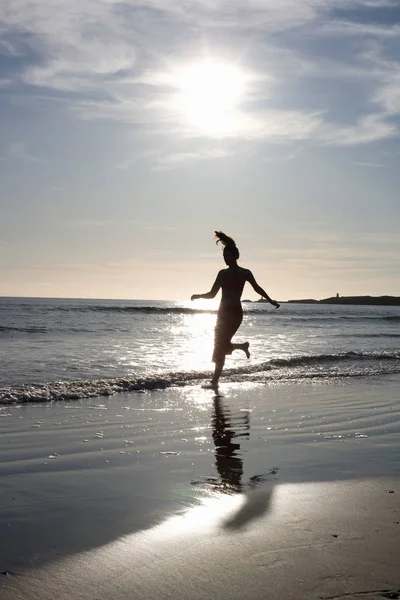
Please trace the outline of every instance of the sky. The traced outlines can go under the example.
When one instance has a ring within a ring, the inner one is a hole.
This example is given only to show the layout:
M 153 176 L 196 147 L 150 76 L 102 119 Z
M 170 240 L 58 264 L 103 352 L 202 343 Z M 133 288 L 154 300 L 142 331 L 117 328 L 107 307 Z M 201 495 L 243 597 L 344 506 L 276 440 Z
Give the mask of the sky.
M 400 295 L 400 0 L 125 0 L 1 0 L 0 5 L 0 296 L 20 296 L 189 300 L 191 294 L 208 292 L 224 261 L 212 235 L 219 229 L 234 237 L 241 253 L 240 265 L 251 269 L 258 283 L 275 299 L 322 298 L 334 295 Z M 258 299 L 252 288 L 245 289 L 244 298 Z

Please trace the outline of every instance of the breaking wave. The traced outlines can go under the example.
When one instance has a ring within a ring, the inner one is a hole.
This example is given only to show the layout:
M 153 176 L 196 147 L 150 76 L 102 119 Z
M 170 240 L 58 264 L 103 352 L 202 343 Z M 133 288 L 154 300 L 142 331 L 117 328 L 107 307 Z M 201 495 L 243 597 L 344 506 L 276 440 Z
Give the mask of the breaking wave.
M 33 333 L 31 334 L 40 333 L 44 333 L 48 332 L 46 327 L 36 326 L 26 326 L 22 327 L 14 326 L 0 326 L 0 333 L 11 333 L 15 332 L 26 333 Z
M 163 315 L 167 314 L 176 315 L 216 314 L 218 308 L 198 308 L 182 306 L 161 306 L 141 305 L 137 306 L 125 305 L 71 305 L 65 306 L 49 307 L 49 310 L 67 312 L 94 312 L 117 313 L 131 313 L 158 314 Z M 325 323 L 330 320 L 358 320 L 362 321 L 367 320 L 379 320 L 395 322 L 400 322 L 400 315 L 353 315 L 345 314 L 335 311 L 321 313 L 320 316 L 299 314 L 295 312 L 292 307 L 281 312 L 273 310 L 268 303 L 256 303 L 256 308 L 246 303 L 243 306 L 245 314 L 256 314 L 269 313 L 279 318 L 283 318 L 293 320 L 297 322 L 311 322 L 320 321 Z
M 260 382 L 305 379 L 329 379 L 376 376 L 400 373 L 400 352 L 363 353 L 353 352 L 333 354 L 306 355 L 275 359 L 247 367 L 227 369 L 224 373 L 224 381 L 241 382 L 247 381 Z M 210 378 L 210 372 L 201 372 L 189 371 L 157 374 L 141 377 L 132 377 L 71 381 L 60 381 L 26 384 L 10 385 L 0 388 L 0 404 L 35 402 L 46 402 L 60 400 L 76 400 L 101 396 L 110 396 L 118 393 L 131 392 L 144 392 L 150 390 L 160 390 L 171 387 L 195 385 Z

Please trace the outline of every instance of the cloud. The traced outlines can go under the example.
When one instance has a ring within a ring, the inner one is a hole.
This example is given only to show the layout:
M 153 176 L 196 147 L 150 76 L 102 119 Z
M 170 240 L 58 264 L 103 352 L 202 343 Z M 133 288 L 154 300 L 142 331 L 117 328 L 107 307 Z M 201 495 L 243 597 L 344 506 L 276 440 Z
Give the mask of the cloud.
M 381 249 L 384 245 L 391 249 L 396 248 L 400 249 L 400 239 L 398 235 L 393 233 L 378 230 L 374 231 L 361 231 L 363 232 L 352 231 L 350 236 L 348 232 L 340 231 L 326 230 L 321 223 L 318 227 L 318 232 L 305 230 L 303 231 L 296 230 L 288 231 L 286 243 L 290 240 L 294 241 L 296 247 L 300 247 L 303 241 L 303 248 L 308 252 L 314 252 L 314 248 L 327 248 L 340 250 L 345 247 L 367 247 L 371 252 L 375 253 L 377 249 Z
M 400 38 L 400 25 L 382 25 L 366 23 L 361 23 L 350 21 L 338 21 L 332 20 L 331 22 L 325 23 L 320 27 L 319 32 L 320 35 L 336 37 L 338 36 L 365 37 Z
M 352 163 L 353 164 L 357 166 L 365 167 L 370 168 L 385 168 L 387 165 L 379 163 L 364 161 L 357 161 Z
M 17 269 L 22 272 L 55 271 L 72 270 L 70 271 L 85 270 L 90 270 L 101 269 L 101 265 L 93 263 L 52 263 L 50 262 L 45 264 L 37 263 L 27 266 L 5 265 L 0 266 L 0 270 L 5 272 L 10 271 L 14 272 Z
M 398 272 L 398 259 L 400 244 L 397 234 L 374 232 L 350 233 L 322 230 L 318 232 L 290 232 L 285 240 L 286 247 L 275 247 L 274 254 L 279 265 L 286 271 L 297 272 L 301 270 L 325 273 L 337 271 L 343 274 L 352 273 L 372 272 L 376 273 L 391 272 L 393 275 Z
M 103 220 L 105 221 L 97 220 L 91 220 L 87 221 L 78 221 L 73 224 L 75 224 L 79 226 L 90 227 L 105 227 L 114 226 L 120 224 L 118 221 L 110 220 Z
M 395 71 L 385 78 L 384 84 L 375 93 L 373 98 L 376 103 L 380 104 L 385 111 L 389 114 L 394 115 L 400 114 L 400 65 Z
M 398 133 L 395 117 L 400 111 L 400 65 L 385 45 L 400 36 L 400 26 L 362 20 L 369 9 L 396 8 L 396 1 L 385 0 L 250 0 L 244 4 L 241 0 L 233 0 L 228 6 L 224 0 L 194 0 L 189 4 L 184 0 L 128 0 L 124 3 L 112 0 L 6 0 L 0 4 L 0 50 L 4 55 L 21 57 L 19 70 L 13 70 L 13 82 L 20 94 L 46 94 L 48 102 L 62 102 L 80 119 L 99 119 L 130 123 L 155 136 L 166 135 L 179 139 L 219 139 L 252 141 L 301 142 L 337 146 L 361 145 L 388 139 Z M 198 62 L 209 57 L 226 65 L 233 65 L 243 73 L 245 88 L 236 105 L 220 111 L 197 113 L 182 106 L 187 100 L 175 75 L 182 66 L 192 70 Z M 231 155 L 229 150 L 218 151 L 201 148 L 195 151 L 178 150 L 157 161 L 161 168 Z M 338 109 L 335 91 L 326 85 L 321 102 L 321 87 L 324 80 L 336 77 L 338 86 L 353 88 L 355 74 L 364 80 L 352 99 L 353 118 L 349 121 L 346 105 Z M 13 152 L 23 161 L 24 148 L 15 147 Z M 346 17 L 347 9 L 357 15 L 357 22 Z M 368 50 L 371 38 L 375 39 L 377 51 Z M 0 85 L 11 87 L 8 73 Z M 340 20 L 332 16 L 339 10 L 342 16 Z M 312 40 L 313 47 L 303 43 L 304 39 Z M 126 169 L 130 163 L 125 161 L 118 166 Z M 220 116 L 230 116 L 226 124 Z M 332 39 L 341 45 L 332 45 Z
M 159 232 L 164 231 L 162 232 L 171 231 L 178 231 L 180 227 L 174 226 L 170 226 L 164 225 L 166 226 L 160 225 L 156 225 L 148 223 L 146 223 L 142 225 L 141 229 L 145 230 L 146 231 L 154 231 Z
M 102 220 L 101 219 L 81 220 L 72 220 L 60 219 L 60 222 L 67 225 L 82 227 L 93 227 L 95 228 L 106 227 L 127 226 L 136 225 L 140 222 L 133 220 L 110 220 L 106 219 Z
M 9 158 L 21 162 L 25 164 L 32 163 L 42 164 L 45 162 L 43 158 L 34 155 L 28 152 L 27 147 L 28 145 L 26 141 L 16 141 L 11 144 L 8 149 L 7 156 L 2 158 Z
M 183 164 L 189 164 L 202 161 L 221 159 L 235 154 L 235 150 L 233 147 L 221 146 L 203 146 L 195 144 L 193 150 L 193 143 L 190 150 L 187 148 L 177 151 L 175 146 L 167 145 L 154 149 L 143 151 L 139 151 L 134 155 L 115 165 L 115 168 L 125 171 L 140 161 L 144 160 L 150 163 L 154 170 L 167 170 Z
M 200 161 L 213 160 L 224 158 L 233 154 L 232 150 L 220 148 L 212 148 L 196 151 L 198 152 L 178 152 L 161 155 L 154 159 L 155 169 L 162 170 L 172 168 L 178 165 L 191 163 Z
M 377 113 L 361 117 L 354 125 L 344 126 L 334 126 L 326 124 L 322 126 L 319 133 L 319 137 L 322 143 L 334 146 L 352 146 L 374 142 L 384 139 L 390 138 L 397 135 L 396 123 L 386 120 L 384 115 Z
M 136 220 L 129 220 L 125 219 L 121 220 L 83 220 L 69 221 L 62 218 L 62 224 L 68 224 L 73 226 L 101 228 L 102 227 L 117 227 L 136 226 L 136 228 L 149 231 L 175 231 L 179 228 L 175 226 L 159 225 L 147 222 L 143 222 Z

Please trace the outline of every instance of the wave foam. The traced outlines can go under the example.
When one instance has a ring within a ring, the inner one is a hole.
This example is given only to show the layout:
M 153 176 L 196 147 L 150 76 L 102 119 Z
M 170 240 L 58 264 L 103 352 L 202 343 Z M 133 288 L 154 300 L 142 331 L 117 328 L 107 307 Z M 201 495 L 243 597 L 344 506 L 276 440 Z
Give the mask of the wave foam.
M 261 382 L 279 380 L 363 377 L 400 373 L 400 352 L 363 353 L 347 352 L 348 353 L 313 355 L 304 355 L 286 358 L 279 358 L 246 367 L 227 369 L 224 373 L 224 379 L 232 382 L 248 380 Z M 127 392 L 141 392 L 149 390 L 159 390 L 171 387 L 194 385 L 210 377 L 210 372 L 195 372 L 191 371 L 160 374 L 146 377 L 69 381 L 59 381 L 29 384 L 10 385 L 0 389 L 0 404 L 35 402 L 48 402 L 58 400 L 76 400 L 100 396 L 107 396 Z

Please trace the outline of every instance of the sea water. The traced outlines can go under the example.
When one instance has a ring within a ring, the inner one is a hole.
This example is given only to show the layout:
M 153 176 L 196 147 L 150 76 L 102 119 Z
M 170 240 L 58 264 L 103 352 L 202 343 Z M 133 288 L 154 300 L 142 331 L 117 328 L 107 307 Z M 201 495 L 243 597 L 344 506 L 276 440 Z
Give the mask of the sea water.
M 214 326 L 218 305 L 216 301 L 179 302 L 132 300 L 84 300 L 21 298 L 0 298 L 0 403 L 82 398 L 128 391 L 200 384 L 210 378 Z M 221 382 L 265 382 L 277 380 L 354 378 L 359 377 L 383 377 L 400 372 L 400 307 L 332 305 L 283 303 L 278 310 L 267 303 L 243 303 L 244 315 L 243 322 L 233 341 L 249 341 L 251 357 L 247 360 L 243 352 L 237 351 L 228 357 Z

